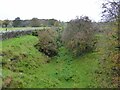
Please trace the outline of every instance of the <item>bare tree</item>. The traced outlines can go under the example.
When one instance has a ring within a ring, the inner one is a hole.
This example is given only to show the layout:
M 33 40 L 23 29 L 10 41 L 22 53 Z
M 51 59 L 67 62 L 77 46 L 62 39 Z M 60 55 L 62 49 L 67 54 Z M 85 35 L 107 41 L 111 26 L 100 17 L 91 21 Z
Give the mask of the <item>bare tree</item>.
M 120 0 L 106 0 L 106 2 L 102 4 L 103 8 L 102 6 L 103 10 L 103 11 L 102 14 L 103 12 L 103 17 L 105 17 L 105 20 L 109 21 L 113 21 L 118 20 L 120 19 Z
M 103 15 L 103 18 L 104 16 L 106 21 L 111 21 L 116 22 L 116 24 L 118 28 L 118 42 L 119 48 L 118 46 L 120 52 L 120 0 L 105 0 L 108 2 L 103 3 L 103 13 L 102 11 Z

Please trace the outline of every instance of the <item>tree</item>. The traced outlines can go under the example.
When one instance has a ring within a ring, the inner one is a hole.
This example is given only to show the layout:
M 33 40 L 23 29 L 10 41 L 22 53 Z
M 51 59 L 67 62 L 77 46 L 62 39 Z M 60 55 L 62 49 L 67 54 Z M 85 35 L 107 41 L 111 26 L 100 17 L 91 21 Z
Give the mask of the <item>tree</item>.
M 54 24 L 55 27 L 61 26 L 59 24 L 60 22 L 59 21 L 55 21 Z
M 102 14 L 103 12 L 103 17 L 105 17 L 105 20 L 109 21 L 113 21 L 118 20 L 120 19 L 120 0 L 106 0 L 108 1 L 102 4 L 103 8 L 102 6 L 103 10 L 103 11 Z
M 1 19 L 0 21 L 0 27 L 2 27 L 2 25 L 3 21 Z
M 6 28 L 9 24 L 11 22 L 7 19 L 8 20 L 4 20 L 2 24 L 2 28 L 3 27 L 5 26 Z
M 29 27 L 30 25 L 30 21 L 28 20 L 22 20 L 20 26 L 23 27 Z
M 32 18 L 31 22 L 31 26 L 34 27 L 39 27 L 40 26 L 40 22 L 38 18 Z
M 18 18 L 14 18 L 16 19 L 14 20 L 12 25 L 15 27 L 20 27 L 21 25 L 21 21 L 23 21 L 19 18 L 21 17 L 16 17 Z
M 56 22 L 56 26 L 58 21 L 54 19 L 49 19 L 48 22 L 48 26 L 54 26 Z
M 94 44 L 93 37 L 94 36 L 92 23 L 90 19 L 86 16 L 85 17 L 81 17 L 79 20 L 79 18 L 72 20 L 69 22 L 68 23 L 66 29 L 63 31 L 62 40 L 65 45 L 72 53 L 73 51 L 73 55 L 78 56 L 81 54 L 83 54 L 85 52 L 89 51 L 93 48 Z
M 58 51 L 58 47 L 56 41 L 57 36 L 57 32 L 54 30 L 50 30 L 52 29 L 44 30 L 45 29 L 38 31 L 38 35 L 39 41 L 35 46 L 39 51 L 44 53 L 46 55 L 50 57 L 52 57 L 56 55 L 57 55 Z

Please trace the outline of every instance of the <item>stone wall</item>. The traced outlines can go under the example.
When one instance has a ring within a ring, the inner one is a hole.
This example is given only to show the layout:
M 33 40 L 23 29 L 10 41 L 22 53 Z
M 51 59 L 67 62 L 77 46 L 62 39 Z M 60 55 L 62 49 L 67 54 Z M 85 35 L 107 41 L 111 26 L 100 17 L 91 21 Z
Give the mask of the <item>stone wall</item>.
M 29 35 L 32 34 L 33 30 L 16 30 L 14 31 L 8 31 L 0 32 L 0 40 L 4 40 L 12 38 L 21 36 L 25 35 Z

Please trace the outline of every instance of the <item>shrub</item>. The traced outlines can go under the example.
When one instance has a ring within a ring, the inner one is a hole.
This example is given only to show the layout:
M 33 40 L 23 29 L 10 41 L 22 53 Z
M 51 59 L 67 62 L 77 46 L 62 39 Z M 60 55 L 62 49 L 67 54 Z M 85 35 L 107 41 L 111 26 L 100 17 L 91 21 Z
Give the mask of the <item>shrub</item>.
M 57 53 L 57 49 L 58 49 L 56 41 L 57 37 L 57 32 L 53 30 L 47 29 L 49 30 L 44 30 L 38 31 L 38 33 L 39 43 L 34 46 L 39 50 L 39 51 L 45 53 L 43 54 L 47 55 L 51 57 L 56 55 Z
M 34 30 L 33 32 L 32 30 L 32 35 L 34 36 L 38 36 L 38 30 Z
M 72 20 L 69 22 L 68 23 L 66 28 L 63 32 L 62 36 L 62 40 L 67 48 L 72 51 L 75 56 L 79 55 L 85 52 L 92 50 L 94 46 L 94 40 L 93 35 L 94 37 L 94 31 L 91 20 L 86 16 L 85 17 L 81 17 L 79 20 L 79 18 Z

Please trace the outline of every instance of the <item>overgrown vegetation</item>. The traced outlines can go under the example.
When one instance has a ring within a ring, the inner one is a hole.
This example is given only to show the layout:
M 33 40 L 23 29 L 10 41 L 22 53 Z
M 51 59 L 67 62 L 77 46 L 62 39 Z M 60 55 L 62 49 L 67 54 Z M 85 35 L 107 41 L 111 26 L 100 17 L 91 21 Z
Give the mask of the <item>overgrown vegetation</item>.
M 112 47 L 108 49 L 112 52 L 109 52 L 108 56 L 106 56 L 105 60 L 107 61 L 103 63 L 106 65 L 108 66 L 105 66 L 104 70 L 106 70 L 106 73 L 110 73 L 111 76 L 109 77 L 113 79 L 112 80 L 110 79 L 112 82 L 113 86 L 115 86 L 119 88 L 120 86 L 120 76 L 119 78 L 120 74 L 119 75 L 120 66 L 119 68 L 120 64 L 119 62 L 120 62 L 119 56 L 120 57 L 119 53 L 120 51 L 120 0 L 113 0 L 109 1 L 109 0 L 107 2 L 103 3 L 103 16 L 105 16 L 105 20 L 106 22 L 110 22 L 111 23 L 111 27 L 109 23 L 109 29 L 104 31 L 106 32 L 107 30 L 107 35 L 110 39 L 109 38 L 110 42 L 109 40 L 110 43 L 109 43 L 111 46 Z M 109 63 L 110 65 L 107 64 Z M 108 72 L 109 71 L 111 72 Z
M 40 45 L 45 43 L 45 45 L 48 49 L 55 50 L 50 47 L 47 47 L 50 45 L 44 41 L 48 41 L 48 42 L 53 40 L 52 44 L 50 43 L 51 44 L 53 48 L 54 46 L 53 44 L 56 43 L 57 38 L 56 40 L 55 38 L 59 34 L 55 33 L 57 31 L 49 30 L 44 30 L 39 32 L 40 36 L 34 36 L 28 35 L 30 36 L 24 36 L 17 38 L 10 39 L 5 41 L 1 42 L 3 46 L 1 49 L 2 53 L 1 54 L 3 58 L 2 62 L 3 68 L 3 76 L 2 74 L 3 82 L 3 87 L 17 87 L 24 88 L 22 87 L 31 88 L 46 88 L 50 87 L 63 88 L 77 88 L 82 87 L 86 88 L 91 87 L 115 87 L 112 80 L 111 71 L 112 73 L 111 68 L 113 65 L 111 62 L 113 59 L 107 56 L 111 55 L 112 58 L 112 53 L 110 54 L 108 53 L 113 52 L 111 45 L 114 44 L 113 34 L 116 38 L 116 35 L 107 31 L 96 34 L 95 36 L 99 42 L 96 45 L 96 49 L 91 52 L 87 53 L 82 56 L 77 57 L 73 57 L 73 53 L 69 51 L 69 48 L 64 47 L 66 46 L 60 45 L 57 49 L 57 55 L 51 58 L 40 52 L 34 46 L 39 43 Z M 46 39 L 43 38 L 47 37 L 46 38 Z M 41 47 L 45 48 L 42 46 L 41 46 Z M 105 43 L 107 44 L 102 44 Z M 57 46 L 59 45 L 58 43 Z
M 39 51 L 45 53 L 43 54 L 47 55 L 51 57 L 57 55 L 58 51 L 56 50 L 58 49 L 57 42 L 57 38 L 58 36 L 56 31 L 50 29 L 46 30 L 44 28 L 43 30 L 36 32 L 38 33 L 39 43 L 34 46 L 39 50 Z
M 94 72 L 97 68 L 98 64 L 97 53 L 90 53 L 85 55 L 87 56 L 84 56 L 77 58 L 76 59 L 72 57 L 71 53 L 64 47 L 59 48 L 59 52 L 57 56 L 53 58 L 51 58 L 52 60 L 43 54 L 38 51 L 34 46 L 38 41 L 38 39 L 34 36 L 25 36 L 23 37 L 10 39 L 6 41 L 3 42 L 3 53 L 2 51 L 3 58 L 2 63 L 4 63 L 3 66 L 3 76 L 2 74 L 3 82 L 3 87 L 8 87 L 25 88 L 23 87 L 30 88 L 44 88 L 53 87 L 60 88 L 58 87 L 65 88 L 85 87 L 92 87 L 92 86 L 94 83 L 97 88 L 97 83 L 95 83 L 95 79 L 94 78 L 95 74 Z M 49 63 L 47 62 L 50 61 Z
M 79 20 L 79 18 L 72 20 L 69 22 L 68 23 L 66 28 L 63 33 L 62 37 L 62 41 L 64 42 L 66 47 L 69 48 L 70 51 L 74 53 L 73 54 L 76 56 L 80 56 L 79 55 L 84 53 L 85 52 L 91 51 L 94 47 L 95 46 L 94 29 L 91 21 L 86 15 L 85 17 L 81 17 Z
M 119 61 L 119 53 L 120 49 L 119 42 L 119 37 L 120 13 L 120 1 L 109 1 L 103 5 L 104 10 L 105 9 L 103 13 L 107 13 L 106 18 L 106 22 L 93 22 L 86 16 L 75 19 L 63 24 L 59 23 L 57 20 L 51 19 L 46 22 L 49 27 L 53 26 L 55 27 L 40 30 L 36 30 L 30 35 L 10 39 L 0 42 L 2 45 L 0 51 L 1 51 L 0 55 L 2 59 L 1 63 L 3 74 L 0 76 L 3 80 L 3 87 L 8 88 L 12 87 L 17 88 L 118 88 L 120 83 L 119 72 L 120 68 Z M 41 26 L 40 20 L 36 18 L 32 18 L 32 24 L 34 27 Z M 21 22 L 20 18 L 16 18 L 16 22 L 17 21 Z M 9 26 L 5 23 L 5 27 Z

